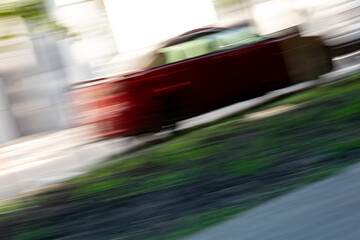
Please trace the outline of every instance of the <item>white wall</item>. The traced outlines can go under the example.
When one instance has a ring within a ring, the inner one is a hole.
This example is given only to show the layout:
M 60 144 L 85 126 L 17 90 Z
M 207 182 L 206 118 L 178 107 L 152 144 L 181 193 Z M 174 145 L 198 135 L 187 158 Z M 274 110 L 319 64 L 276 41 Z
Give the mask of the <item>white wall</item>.
M 212 24 L 217 22 L 217 16 L 213 5 L 212 0 L 104 0 L 104 2 L 111 26 L 116 42 L 119 53 L 131 51 L 150 46 L 167 39 L 190 30 Z

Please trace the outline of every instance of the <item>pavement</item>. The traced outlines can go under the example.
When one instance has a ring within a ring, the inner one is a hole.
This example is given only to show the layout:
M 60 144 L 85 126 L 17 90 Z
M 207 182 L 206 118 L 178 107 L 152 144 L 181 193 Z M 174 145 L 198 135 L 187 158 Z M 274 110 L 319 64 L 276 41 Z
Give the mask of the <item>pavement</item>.
M 250 210 L 236 217 L 230 219 L 187 238 L 185 240 L 293 240 L 360 240 L 360 211 L 358 207 L 360 206 L 360 164 L 357 164 L 339 174 L 282 196 Z
M 28 140 L 22 141 L 0 148 L 0 200 L 4 200 L 18 195 L 27 194 L 36 191 L 46 186 L 53 185 L 86 173 L 95 165 L 111 157 L 125 152 L 149 142 L 149 137 L 154 141 L 160 137 L 167 136 L 163 133 L 159 136 L 146 136 L 137 138 L 133 137 L 112 139 L 103 141 L 95 141 L 90 137 L 92 132 L 87 129 L 72 129 L 41 136 Z
M 26 194 L 40 188 L 61 182 L 86 173 L 95 165 L 100 163 L 112 156 L 120 154 L 145 145 L 155 143 L 160 139 L 164 139 L 173 136 L 174 132 L 163 132 L 152 135 L 146 135 L 138 137 L 117 138 L 100 141 L 95 141 L 91 137 L 91 129 L 86 127 L 82 128 L 67 129 L 63 131 L 28 137 L 14 141 L 0 147 L 0 200 L 11 198 L 22 194 Z M 216 121 L 247 110 L 285 96 L 291 94 L 302 91 L 332 82 L 360 71 L 360 52 L 338 59 L 334 59 L 336 69 L 332 72 L 322 76 L 319 79 L 298 84 L 285 88 L 270 92 L 267 94 L 256 98 L 241 102 L 189 119 L 179 122 L 175 131 L 180 133 L 211 124 Z

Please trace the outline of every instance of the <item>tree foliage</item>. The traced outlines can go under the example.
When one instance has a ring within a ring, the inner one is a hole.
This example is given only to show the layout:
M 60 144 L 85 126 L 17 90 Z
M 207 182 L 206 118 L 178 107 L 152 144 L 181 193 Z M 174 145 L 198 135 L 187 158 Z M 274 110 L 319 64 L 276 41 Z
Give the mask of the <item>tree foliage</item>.
M 63 26 L 53 19 L 49 14 L 48 9 L 46 4 L 46 0 L 30 0 L 12 1 L 8 1 L 0 0 L 0 19 L 2 18 L 15 17 L 19 17 L 23 18 L 29 27 L 29 30 L 31 33 L 38 32 L 57 31 L 66 34 L 67 32 L 67 28 Z

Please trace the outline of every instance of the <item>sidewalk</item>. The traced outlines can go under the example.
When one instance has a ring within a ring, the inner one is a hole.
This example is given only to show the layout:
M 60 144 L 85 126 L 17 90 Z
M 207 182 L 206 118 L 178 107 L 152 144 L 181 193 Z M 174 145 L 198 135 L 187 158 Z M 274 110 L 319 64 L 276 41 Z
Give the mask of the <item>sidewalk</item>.
M 360 164 L 357 164 L 337 175 L 295 191 L 266 203 L 245 213 L 207 229 L 186 239 L 191 240 L 278 240 L 302 240 L 306 239 L 317 240 L 356 240 L 360 239 L 360 212 L 358 208 L 360 205 Z
M 78 129 L 71 129 L 75 134 L 67 130 L 34 138 L 27 141 L 20 142 L 0 148 L 0 200 L 10 198 L 20 194 L 23 194 L 33 190 L 64 181 L 87 172 L 90 167 L 112 156 L 123 152 L 143 144 L 143 141 L 132 138 L 121 138 L 95 142 L 90 138 L 87 137 L 86 130 L 79 134 Z

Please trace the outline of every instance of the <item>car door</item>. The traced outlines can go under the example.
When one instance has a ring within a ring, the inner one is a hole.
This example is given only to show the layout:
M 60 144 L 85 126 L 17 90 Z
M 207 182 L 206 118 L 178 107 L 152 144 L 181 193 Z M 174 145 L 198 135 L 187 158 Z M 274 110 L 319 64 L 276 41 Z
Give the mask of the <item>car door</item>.
M 239 90 L 245 99 L 246 98 L 258 95 L 277 88 L 288 85 L 289 83 L 285 65 L 279 48 L 276 42 L 268 41 L 267 41 L 233 50 L 229 54 L 232 58 L 228 60 L 231 67 L 232 78 L 231 76 L 230 84 L 233 86 L 231 94 L 237 94 Z

